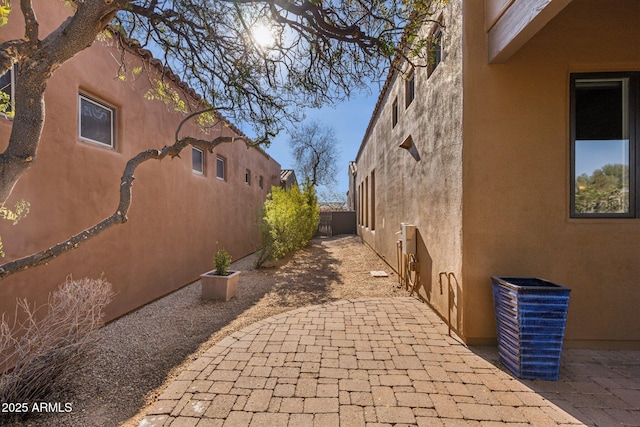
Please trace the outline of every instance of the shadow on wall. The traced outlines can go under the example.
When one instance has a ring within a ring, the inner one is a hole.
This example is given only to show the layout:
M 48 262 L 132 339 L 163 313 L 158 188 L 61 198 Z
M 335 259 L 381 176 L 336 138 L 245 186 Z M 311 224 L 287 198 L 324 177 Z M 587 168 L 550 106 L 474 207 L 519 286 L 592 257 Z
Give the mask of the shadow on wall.
M 433 269 L 433 261 L 425 242 L 418 228 L 416 230 L 416 244 L 417 258 L 419 262 L 419 281 L 416 289 L 419 297 L 425 302 L 431 303 L 432 299 L 433 287 L 432 273 Z
M 459 303 L 462 292 L 462 289 L 454 272 L 439 272 L 437 288 L 434 290 L 433 269 L 433 261 L 420 230 L 416 228 L 416 255 L 419 266 L 419 270 L 416 275 L 416 281 L 413 289 L 421 300 L 429 304 L 433 307 L 440 307 L 440 314 L 448 324 L 451 330 L 459 334 L 461 318 L 461 310 L 459 310 Z M 440 300 L 439 305 L 435 300 Z

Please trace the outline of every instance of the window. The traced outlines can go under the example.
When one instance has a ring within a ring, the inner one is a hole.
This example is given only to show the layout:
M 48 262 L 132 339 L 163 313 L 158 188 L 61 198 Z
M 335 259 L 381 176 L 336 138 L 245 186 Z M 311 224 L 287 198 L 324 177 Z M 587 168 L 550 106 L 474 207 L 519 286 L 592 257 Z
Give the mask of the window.
M 571 76 L 571 191 L 570 200 L 572 217 L 633 217 L 637 215 L 636 203 L 638 154 L 635 129 L 638 97 L 636 96 L 638 73 L 607 73 L 605 74 L 575 74 Z
M 369 177 L 365 177 L 364 189 L 365 193 L 364 212 L 364 221 L 365 227 L 369 228 Z
M 410 73 L 405 82 L 405 97 L 406 103 L 405 108 L 408 108 L 410 104 L 411 104 L 415 97 L 415 74 L 413 68 Z
M 204 152 L 200 149 L 192 146 L 192 171 L 198 174 L 204 175 Z
M 220 156 L 216 156 L 216 175 L 218 179 L 222 180 L 226 180 L 226 159 Z
M 80 137 L 89 141 L 113 147 L 115 147 L 114 129 L 114 122 L 115 110 L 105 104 L 83 95 L 79 95 L 79 120 L 80 130 L 79 128 Z
M 427 69 L 427 73 L 429 77 L 432 74 L 442 60 L 443 53 L 442 40 L 442 27 L 438 25 L 431 37 L 429 48 L 429 63 Z
M 8 71 L 0 77 L 0 113 L 8 116 L 12 116 L 13 110 L 13 104 L 15 96 L 15 71 L 16 67 L 15 66 L 10 70 Z
M 398 121 L 398 103 L 397 96 L 394 100 L 392 107 L 392 128 L 393 128 L 397 125 Z
M 371 213 L 371 230 L 375 232 L 375 221 L 376 223 L 375 214 L 375 171 L 371 171 L 371 179 L 370 183 L 371 187 L 370 191 Z
M 262 175 L 260 175 L 259 178 L 258 184 L 260 189 L 263 189 L 264 187 L 264 179 Z
M 251 183 L 251 171 L 248 169 L 246 169 L 245 174 L 245 184 L 250 185 Z

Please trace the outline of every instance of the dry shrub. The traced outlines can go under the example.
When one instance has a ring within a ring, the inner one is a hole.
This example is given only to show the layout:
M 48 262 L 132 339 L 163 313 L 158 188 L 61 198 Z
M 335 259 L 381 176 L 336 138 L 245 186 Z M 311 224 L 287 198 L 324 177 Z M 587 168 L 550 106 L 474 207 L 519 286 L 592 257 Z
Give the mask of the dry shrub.
M 111 300 L 113 296 L 111 284 L 102 278 L 75 280 L 69 279 L 49 297 L 48 305 L 38 308 L 30 306 L 26 299 L 19 300 L 14 320 L 11 326 L 3 315 L 0 325 L 0 373 L 6 372 L 0 376 L 0 402 L 33 402 L 46 400 L 52 391 L 64 386 L 65 378 L 85 366 L 89 360 L 88 356 L 96 340 L 94 332 L 103 325 L 103 309 Z M 47 309 L 46 315 L 40 319 L 39 311 Z

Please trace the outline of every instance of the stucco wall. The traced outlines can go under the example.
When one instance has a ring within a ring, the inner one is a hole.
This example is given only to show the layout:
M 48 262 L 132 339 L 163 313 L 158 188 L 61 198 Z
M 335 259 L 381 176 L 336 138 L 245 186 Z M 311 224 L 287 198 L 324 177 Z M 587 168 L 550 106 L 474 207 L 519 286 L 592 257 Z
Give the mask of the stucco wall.
M 636 219 L 569 219 L 570 146 L 569 131 L 569 77 L 571 72 L 640 70 L 640 30 L 636 22 L 640 12 L 640 3 L 633 0 L 579 0 L 571 3 L 503 65 L 488 65 L 483 1 L 464 1 L 464 216 L 464 267 L 465 311 L 464 328 L 471 341 L 487 341 L 495 338 L 490 282 L 490 275 L 538 276 L 572 287 L 565 343 L 575 346 L 638 346 L 640 338 L 640 319 L 637 314 L 640 297 L 640 256 L 638 250 L 640 221 Z
M 402 75 L 396 76 L 382 96 L 380 107 L 364 140 L 357 158 L 356 190 L 361 188 L 362 182 L 371 184 L 371 171 L 375 176 L 375 224 L 371 222 L 372 208 L 359 205 L 361 212 L 369 212 L 370 220 L 359 227 L 359 233 L 392 267 L 396 267 L 396 243 L 402 222 L 417 225 L 421 288 L 419 292 L 443 317 L 448 318 L 447 281 L 440 287 L 439 272 L 453 273 L 460 282 L 461 275 L 462 184 L 460 167 L 462 152 L 462 56 L 461 35 L 462 25 L 461 2 L 453 0 L 443 12 L 444 26 L 444 59 L 428 78 L 426 68 L 415 68 L 415 100 L 405 109 L 405 80 Z M 398 102 L 398 124 L 392 129 L 392 104 L 397 95 Z M 416 147 L 414 154 L 398 146 L 410 136 Z M 454 306 L 451 316 L 455 328 L 459 314 Z M 357 201 L 363 199 L 359 190 Z M 453 279 L 454 293 L 458 293 Z M 458 294 L 453 304 L 457 306 Z M 371 199 L 371 187 L 367 193 Z
M 114 286 L 117 295 L 107 312 L 107 318 L 112 319 L 197 279 L 199 274 L 213 268 L 213 257 L 217 244 L 229 250 L 234 259 L 250 254 L 258 248 L 258 234 L 255 226 L 256 214 L 272 185 L 279 185 L 280 165 L 265 154 L 240 142 L 220 145 L 213 153 L 206 153 L 206 171 L 204 176 L 192 173 L 191 147 L 186 148 L 180 158 L 150 161 L 137 168 L 133 190 L 133 201 L 127 223 L 115 227 L 46 265 L 9 277 L 0 284 L 0 312 L 13 313 L 16 298 L 26 297 L 39 304 L 70 274 L 77 278 L 105 276 Z M 146 73 L 136 76 L 130 72 L 141 63 L 136 57 L 129 56 L 129 74 L 124 82 L 116 78 L 118 53 L 110 46 L 97 42 L 60 68 L 50 80 L 46 97 L 47 117 L 36 163 L 18 183 L 8 204 L 23 198 L 31 203 L 31 213 L 15 227 L 5 221 L 0 222 L 0 231 L 8 260 L 47 248 L 88 227 L 112 213 L 116 209 L 120 179 L 126 161 L 142 150 L 172 144 L 176 127 L 182 117 L 160 102 L 144 100 L 143 95 L 149 87 L 149 77 Z M 116 107 L 116 149 L 82 141 L 78 136 L 78 92 L 93 96 Z M 41 29 L 50 28 L 68 13 L 61 2 L 48 2 L 53 8 L 46 13 L 40 8 Z M 216 179 L 216 154 L 227 158 L 227 180 Z M 0 139 L 5 146 L 12 121 L 0 117 Z M 221 132 L 230 134 L 234 131 L 227 126 L 219 126 L 204 137 L 213 138 Z M 17 26 L 10 18 L 10 26 L 0 29 L 0 39 L 6 39 Z M 251 185 L 245 185 L 245 169 L 251 169 Z M 264 189 L 258 187 L 259 175 L 264 177 Z

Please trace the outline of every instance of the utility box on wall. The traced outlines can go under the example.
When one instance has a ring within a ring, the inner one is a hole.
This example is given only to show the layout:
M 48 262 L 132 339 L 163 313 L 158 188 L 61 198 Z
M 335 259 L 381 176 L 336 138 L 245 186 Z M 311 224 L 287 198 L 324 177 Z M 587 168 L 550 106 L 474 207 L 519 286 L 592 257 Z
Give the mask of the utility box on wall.
M 412 224 L 401 223 L 402 247 L 402 253 L 406 255 L 407 254 L 416 254 L 416 226 Z

